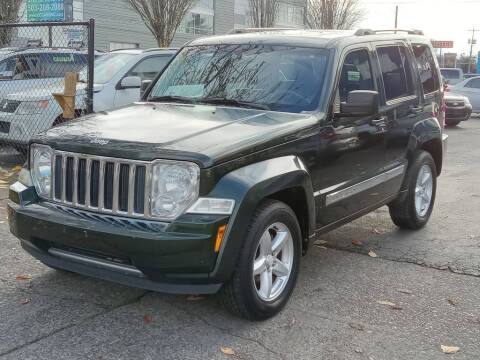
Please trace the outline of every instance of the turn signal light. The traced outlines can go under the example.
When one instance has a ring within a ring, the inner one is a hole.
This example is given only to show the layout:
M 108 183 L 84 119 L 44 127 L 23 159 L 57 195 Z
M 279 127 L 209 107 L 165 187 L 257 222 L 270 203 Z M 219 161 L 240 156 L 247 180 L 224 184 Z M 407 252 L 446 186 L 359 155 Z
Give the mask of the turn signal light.
M 222 241 L 225 233 L 226 227 L 226 225 L 222 225 L 224 226 L 220 226 L 218 229 L 215 245 L 214 250 L 215 252 L 219 252 Z

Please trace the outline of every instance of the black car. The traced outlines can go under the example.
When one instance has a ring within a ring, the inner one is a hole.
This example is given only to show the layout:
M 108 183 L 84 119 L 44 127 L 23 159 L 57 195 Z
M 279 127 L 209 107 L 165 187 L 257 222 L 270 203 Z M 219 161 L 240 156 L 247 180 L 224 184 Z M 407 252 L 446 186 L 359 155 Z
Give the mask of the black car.
M 8 209 L 10 229 L 28 253 L 51 267 L 152 290 L 171 293 L 222 293 L 225 305 L 236 314 L 249 319 L 265 319 L 279 312 L 289 299 L 296 283 L 301 258 L 316 235 L 327 232 L 387 204 L 393 221 L 400 228 L 419 229 L 427 223 L 432 212 L 447 139 L 444 133 L 443 92 L 439 70 L 430 41 L 419 32 L 269 30 L 198 39 L 183 47 L 148 89 L 142 102 L 116 110 L 94 114 L 48 130 L 31 141 L 29 165 L 21 172 L 20 181 L 11 187 Z
M 469 119 L 472 113 L 472 106 L 467 97 L 447 92 L 445 94 L 446 116 L 446 125 L 452 127 L 457 126 L 460 122 L 465 121 Z

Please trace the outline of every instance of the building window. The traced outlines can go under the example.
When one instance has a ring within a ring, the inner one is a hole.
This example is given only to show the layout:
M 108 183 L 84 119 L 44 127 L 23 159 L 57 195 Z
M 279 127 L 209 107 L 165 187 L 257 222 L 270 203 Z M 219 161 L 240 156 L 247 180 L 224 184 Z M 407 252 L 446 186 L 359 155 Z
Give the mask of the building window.
M 214 7 L 213 0 L 197 0 L 195 5 L 187 14 L 183 20 L 178 31 L 189 34 L 204 35 L 212 35 L 214 32 Z
M 139 44 L 137 43 L 130 43 L 114 42 L 110 42 L 109 46 L 109 50 L 111 51 L 123 49 L 137 49 L 139 48 Z
M 276 20 L 276 25 L 280 25 L 298 27 L 304 25 L 304 8 L 301 6 L 291 4 L 282 2 L 279 2 L 278 6 L 278 10 Z

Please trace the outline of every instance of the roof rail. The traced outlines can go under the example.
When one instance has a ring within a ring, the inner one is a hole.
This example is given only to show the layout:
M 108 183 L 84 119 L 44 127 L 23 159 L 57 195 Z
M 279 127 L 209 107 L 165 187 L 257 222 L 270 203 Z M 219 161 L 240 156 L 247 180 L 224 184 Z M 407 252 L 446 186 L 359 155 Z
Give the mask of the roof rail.
M 259 32 L 275 31 L 284 30 L 298 30 L 298 28 L 234 28 L 227 33 L 230 34 L 241 34 Z
M 381 30 L 363 29 L 358 29 L 355 33 L 356 36 L 377 35 L 375 34 L 386 33 L 390 33 L 405 32 L 409 34 L 410 35 L 419 35 L 423 36 L 424 32 L 421 30 L 409 29 L 411 30 L 405 29 L 385 29 Z
M 151 52 L 164 50 L 173 51 L 177 51 L 180 49 L 178 48 L 170 47 L 160 48 L 156 47 L 158 48 L 149 48 L 144 50 L 144 52 Z

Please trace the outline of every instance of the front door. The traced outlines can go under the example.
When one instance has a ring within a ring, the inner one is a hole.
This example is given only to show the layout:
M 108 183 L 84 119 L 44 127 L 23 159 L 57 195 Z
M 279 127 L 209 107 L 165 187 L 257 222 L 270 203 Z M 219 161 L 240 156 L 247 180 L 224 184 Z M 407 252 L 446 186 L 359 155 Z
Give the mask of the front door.
M 317 213 L 317 228 L 322 228 L 340 221 L 358 213 L 365 209 L 373 207 L 385 197 L 384 191 L 381 186 L 384 178 L 382 172 L 385 166 L 385 137 L 387 133 L 385 115 L 379 112 L 372 116 L 362 117 L 342 117 L 339 111 L 339 103 L 347 100 L 349 92 L 356 90 L 369 90 L 378 91 L 377 81 L 372 65 L 373 60 L 371 48 L 366 47 L 358 49 L 350 49 L 344 57 L 339 70 L 334 114 L 321 129 L 318 149 L 317 162 L 314 167 L 312 179 L 314 188 Z

